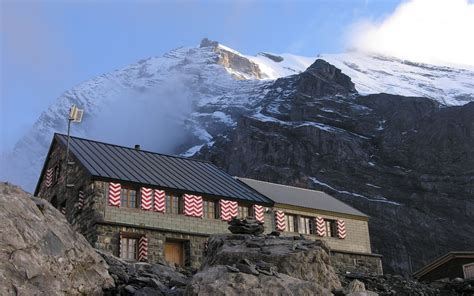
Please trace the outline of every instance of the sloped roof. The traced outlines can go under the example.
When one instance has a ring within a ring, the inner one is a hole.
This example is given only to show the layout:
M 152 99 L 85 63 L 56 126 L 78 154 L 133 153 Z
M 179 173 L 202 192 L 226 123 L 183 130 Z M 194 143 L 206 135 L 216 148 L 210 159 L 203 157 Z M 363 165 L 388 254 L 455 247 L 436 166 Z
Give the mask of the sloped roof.
M 435 259 L 420 269 L 414 272 L 413 275 L 415 278 L 419 278 L 427 274 L 433 270 L 439 267 L 453 259 L 460 258 L 470 258 L 474 260 L 474 251 L 453 251 Z
M 70 137 L 70 152 L 77 158 L 93 177 L 132 182 L 152 186 L 182 190 L 191 193 L 197 193 L 229 198 L 264 204 L 273 204 L 273 201 L 244 184 L 223 171 L 210 162 L 167 155 L 85 139 L 76 137 Z M 66 146 L 67 136 L 62 134 L 55 134 L 54 138 Z
M 273 200 L 276 203 L 303 207 L 306 208 L 346 214 L 364 217 L 369 217 L 361 212 L 325 193 L 320 191 L 301 188 L 278 184 L 240 177 L 238 179 L 245 183 L 257 191 Z

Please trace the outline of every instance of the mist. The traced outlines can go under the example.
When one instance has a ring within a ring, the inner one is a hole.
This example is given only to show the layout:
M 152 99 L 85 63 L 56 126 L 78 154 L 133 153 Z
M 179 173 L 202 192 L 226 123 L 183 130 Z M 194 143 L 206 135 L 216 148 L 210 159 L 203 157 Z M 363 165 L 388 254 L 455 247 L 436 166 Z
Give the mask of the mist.
M 89 120 L 85 120 L 84 124 L 86 137 L 113 144 L 132 147 L 136 144 L 140 145 L 142 149 L 162 153 L 176 153 L 176 148 L 185 141 L 189 134 L 185 126 L 186 120 L 193 111 L 193 98 L 185 77 L 174 77 L 160 83 L 160 85 L 151 89 L 127 91 L 103 106 L 98 114 L 93 114 Z

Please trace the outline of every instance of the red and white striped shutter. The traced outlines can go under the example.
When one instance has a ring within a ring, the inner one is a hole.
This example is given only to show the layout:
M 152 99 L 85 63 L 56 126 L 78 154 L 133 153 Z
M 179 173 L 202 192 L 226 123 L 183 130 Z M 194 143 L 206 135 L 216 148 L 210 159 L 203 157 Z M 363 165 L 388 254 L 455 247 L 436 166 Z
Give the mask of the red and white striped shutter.
M 119 258 L 123 258 L 122 249 L 122 233 L 120 230 L 119 237 L 119 243 L 118 250 L 119 248 L 118 256 Z
M 143 187 L 141 189 L 141 208 L 144 210 L 151 210 L 152 208 L 152 194 L 153 192 L 151 188 L 147 188 Z
M 138 261 L 143 262 L 147 262 L 148 258 L 148 240 L 146 236 L 144 235 L 140 237 L 139 241 L 138 260 Z
M 286 225 L 285 214 L 283 211 L 277 210 L 275 213 L 276 230 L 280 231 L 284 231 L 286 229 Z
M 184 197 L 184 214 L 188 216 L 198 217 L 202 218 L 203 214 L 203 204 L 202 197 L 200 196 L 193 195 L 189 194 L 185 194 Z
M 322 237 L 326 236 L 325 222 L 323 218 L 321 217 L 316 217 L 315 221 L 316 223 L 316 233 L 317 235 Z
M 233 217 L 237 217 L 238 213 L 238 206 L 237 202 L 233 201 L 225 200 L 220 200 L 220 206 L 221 220 L 226 221 L 230 221 Z
M 154 189 L 154 211 L 159 212 L 165 212 L 165 191 L 163 190 Z
M 47 168 L 45 179 L 45 183 L 46 187 L 50 187 L 52 186 L 53 178 L 53 168 L 49 168 L 48 170 Z
M 346 237 L 346 231 L 345 224 L 344 220 L 340 219 L 338 219 L 337 222 L 337 234 L 339 239 L 345 239 Z
M 260 205 L 254 205 L 254 211 L 255 219 L 260 222 L 264 223 L 264 207 Z
M 114 183 L 110 182 L 109 185 L 109 194 L 108 198 L 109 202 L 109 205 L 112 206 L 120 207 L 121 201 L 121 184 L 119 183 Z
M 78 192 L 78 207 L 81 211 L 83 209 L 85 201 L 84 198 L 84 190 L 83 192 L 82 190 Z

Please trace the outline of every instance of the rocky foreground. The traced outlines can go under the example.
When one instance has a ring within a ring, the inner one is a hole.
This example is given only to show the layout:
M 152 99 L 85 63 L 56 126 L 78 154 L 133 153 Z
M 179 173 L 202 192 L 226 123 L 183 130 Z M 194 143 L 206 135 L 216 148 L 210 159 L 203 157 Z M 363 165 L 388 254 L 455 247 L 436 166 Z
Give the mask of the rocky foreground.
M 261 226 L 251 221 L 234 222 L 231 228 L 236 233 L 212 236 L 209 240 L 203 264 L 198 271 L 185 270 L 178 267 L 160 264 L 128 263 L 108 253 L 93 249 L 83 236 L 72 230 L 63 215 L 46 201 L 34 198 L 17 187 L 6 183 L 0 183 L 0 280 L 0 295 L 216 295 L 334 295 L 339 296 L 374 295 L 474 295 L 474 281 L 455 280 L 448 283 L 432 283 L 428 285 L 393 275 L 375 276 L 363 274 L 337 274 L 331 264 L 328 245 L 321 241 L 308 241 L 299 236 L 291 237 L 280 237 L 277 232 L 270 235 L 252 234 L 261 232 Z

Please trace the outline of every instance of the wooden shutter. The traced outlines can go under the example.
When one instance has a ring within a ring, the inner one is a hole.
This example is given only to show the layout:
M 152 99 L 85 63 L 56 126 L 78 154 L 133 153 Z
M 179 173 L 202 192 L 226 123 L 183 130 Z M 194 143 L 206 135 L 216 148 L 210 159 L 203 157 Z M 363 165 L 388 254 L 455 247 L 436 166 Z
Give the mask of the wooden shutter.
M 159 212 L 165 212 L 165 191 L 163 190 L 154 189 L 154 211 Z
M 152 189 L 150 188 L 141 187 L 141 208 L 144 210 L 151 210 L 152 208 Z
M 275 213 L 276 230 L 280 231 L 284 231 L 286 229 L 286 225 L 285 214 L 283 211 L 277 210 Z
M 221 219 L 225 221 L 230 221 L 233 217 L 237 217 L 238 213 L 238 206 L 237 202 L 233 201 L 225 200 L 220 200 L 220 205 Z
M 46 187 L 51 187 L 53 182 L 53 168 L 49 168 L 48 170 L 47 168 L 45 179 L 45 183 Z
M 84 198 L 84 190 L 83 192 L 82 190 L 78 192 L 78 209 L 82 210 L 84 206 L 85 201 Z
M 109 205 L 112 206 L 120 207 L 121 201 L 121 184 L 119 183 L 114 183 L 110 182 L 109 185 L 109 195 L 108 197 L 109 201 Z
M 340 219 L 338 219 L 337 222 L 337 235 L 339 239 L 345 239 L 346 237 L 346 231 L 345 224 L 344 220 Z
M 316 220 L 316 234 L 321 237 L 322 237 L 326 236 L 326 232 L 325 223 L 324 219 L 321 217 L 316 217 L 315 222 Z
M 138 261 L 143 262 L 147 262 L 148 258 L 148 240 L 146 236 L 144 235 L 140 237 L 139 241 L 138 260 Z
M 200 196 L 185 194 L 184 197 L 184 214 L 188 216 L 198 217 L 202 218 L 203 214 L 203 204 L 202 197 Z
M 264 207 L 260 205 L 254 205 L 253 207 L 255 219 L 260 222 L 264 223 Z

